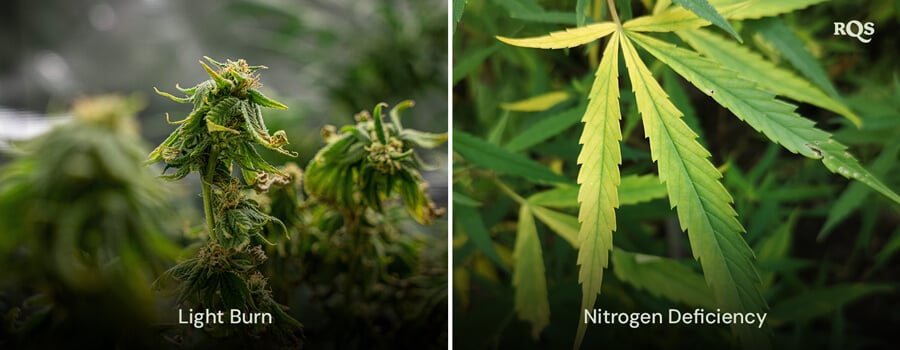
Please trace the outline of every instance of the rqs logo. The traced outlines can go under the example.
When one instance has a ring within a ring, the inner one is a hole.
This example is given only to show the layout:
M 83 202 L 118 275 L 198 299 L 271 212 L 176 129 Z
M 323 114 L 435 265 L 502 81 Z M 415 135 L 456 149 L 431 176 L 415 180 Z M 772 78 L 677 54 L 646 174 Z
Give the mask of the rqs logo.
M 852 20 L 846 23 L 840 22 L 834 22 L 834 36 L 840 35 L 849 36 L 857 39 L 863 43 L 868 43 L 872 40 L 871 37 L 875 31 L 875 25 L 871 22 L 867 22 L 863 23 L 857 20 Z

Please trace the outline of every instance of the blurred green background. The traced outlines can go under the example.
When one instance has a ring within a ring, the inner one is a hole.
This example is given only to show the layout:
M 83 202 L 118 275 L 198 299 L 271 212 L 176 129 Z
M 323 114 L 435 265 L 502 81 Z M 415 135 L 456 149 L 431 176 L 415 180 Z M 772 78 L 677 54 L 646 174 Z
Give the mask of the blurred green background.
M 272 128 L 285 128 L 304 162 L 321 143 L 316 135 L 322 125 L 351 123 L 353 114 L 383 101 L 391 105 L 408 98 L 417 101 L 416 116 L 405 121 L 411 128 L 443 132 L 446 124 L 446 1 L 387 0 L 383 1 L 220 1 L 206 0 L 185 2 L 157 0 L 111 1 L 54 1 L 8 1 L 0 18 L 0 108 L 52 113 L 66 110 L 75 97 L 114 92 L 125 94 L 136 92 L 147 97 L 148 106 L 140 115 L 145 138 L 156 143 L 169 133 L 170 127 L 159 121 L 165 111 L 177 116 L 190 110 L 153 94 L 152 87 L 171 92 L 176 82 L 187 87 L 206 78 L 197 61 L 205 55 L 219 60 L 245 58 L 249 63 L 271 67 L 262 73 L 265 91 L 290 105 L 290 110 L 274 117 Z

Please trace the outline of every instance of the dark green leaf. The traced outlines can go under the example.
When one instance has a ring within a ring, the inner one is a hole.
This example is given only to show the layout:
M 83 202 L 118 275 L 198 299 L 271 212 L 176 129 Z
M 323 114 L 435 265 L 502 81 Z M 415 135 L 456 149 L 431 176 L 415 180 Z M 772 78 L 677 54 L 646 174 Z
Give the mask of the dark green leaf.
M 499 42 L 495 42 L 493 45 L 478 49 L 470 49 L 466 52 L 462 54 L 453 67 L 453 74 L 452 81 L 454 85 L 480 67 L 484 60 L 504 45 Z
M 473 207 L 481 206 L 482 203 L 463 194 L 455 191 L 453 193 L 453 203 Z
M 838 93 L 830 81 L 826 73 L 812 54 L 805 49 L 805 45 L 801 39 L 779 18 L 769 18 L 753 22 L 752 28 L 759 32 L 766 41 L 773 45 L 776 50 L 798 70 L 829 95 L 833 97 L 838 97 Z
M 872 191 L 870 188 L 859 182 L 852 182 L 833 204 L 830 210 L 825 224 L 816 239 L 821 241 L 827 237 L 835 226 L 844 220 L 854 211 L 862 205 L 867 197 Z M 900 150 L 900 142 L 896 141 L 886 147 L 871 165 L 870 167 L 872 174 L 878 177 L 884 177 L 896 164 Z
M 800 322 L 823 316 L 835 310 L 853 302 L 865 296 L 876 293 L 883 293 L 895 290 L 895 286 L 886 284 L 863 284 L 844 284 L 814 289 L 780 302 L 775 302 L 769 313 L 772 319 Z
M 706 0 L 673 0 L 673 2 L 689 10 L 729 33 L 740 42 L 742 42 L 742 40 L 738 34 L 730 24 L 720 15 L 716 9 L 709 4 Z
M 541 119 L 517 134 L 503 147 L 514 152 L 521 151 L 540 143 L 566 130 L 576 124 L 581 118 L 583 114 L 583 107 L 579 107 L 566 110 Z
M 676 260 L 655 256 L 629 252 L 619 249 L 614 249 L 612 254 L 613 270 L 617 278 L 640 289 L 646 290 L 652 294 L 689 305 L 712 309 L 716 307 L 715 299 L 711 291 L 707 286 L 702 275 Z
M 536 182 L 549 183 L 570 182 L 566 178 L 551 171 L 546 167 L 522 155 L 510 152 L 495 145 L 459 130 L 453 130 L 453 149 L 468 161 L 481 167 L 494 170 L 501 173 L 523 177 Z
M 622 22 L 632 19 L 633 15 L 632 6 L 632 0 L 616 0 L 616 7 L 618 10 L 618 14 Z
M 471 207 L 463 205 L 454 205 L 454 218 L 456 218 L 460 228 L 464 231 L 476 247 L 480 250 L 499 267 L 508 271 L 508 267 L 503 262 L 494 248 L 493 243 L 479 213 Z
M 576 23 L 579 27 L 584 25 L 587 15 L 587 11 L 588 5 L 592 2 L 589 0 L 577 0 L 576 7 Z
M 220 275 L 219 284 L 219 291 L 222 298 L 223 306 L 228 309 L 235 309 L 244 311 L 248 310 L 247 306 L 251 304 L 252 300 L 249 289 L 246 282 L 243 279 L 232 272 L 226 272 Z
M 453 0 L 453 6 L 452 10 L 453 14 L 453 27 L 454 33 L 458 23 L 461 19 L 467 2 L 467 0 Z

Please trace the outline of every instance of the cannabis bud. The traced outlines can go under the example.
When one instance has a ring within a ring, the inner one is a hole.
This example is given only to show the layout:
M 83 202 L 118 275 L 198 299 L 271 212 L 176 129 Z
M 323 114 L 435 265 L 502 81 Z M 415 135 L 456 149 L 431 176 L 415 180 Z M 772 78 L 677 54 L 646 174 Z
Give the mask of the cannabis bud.
M 281 148 L 289 143 L 283 130 L 270 135 L 262 117 L 261 107 L 288 109 L 284 105 L 267 97 L 257 90 L 260 85 L 256 71 L 267 67 L 261 66 L 250 66 L 242 59 L 221 63 L 205 56 L 207 61 L 219 68 L 217 72 L 204 62 L 200 62 L 211 79 L 189 88 L 176 87 L 188 96 L 180 98 L 156 89 L 157 93 L 180 103 L 193 103 L 194 109 L 185 119 L 170 123 L 180 126 L 149 155 L 149 162 L 166 161 L 166 169 L 175 168 L 175 173 L 165 177 L 175 180 L 182 178 L 197 169 L 206 180 L 209 175 L 212 182 L 226 181 L 230 176 L 230 160 L 238 164 L 248 185 L 266 188 L 269 182 L 279 181 L 287 182 L 286 176 L 264 160 L 253 147 L 253 142 L 294 158 L 297 154 Z M 257 185 L 259 180 L 265 183 Z
M 256 144 L 292 157 L 298 155 L 282 148 L 289 143 L 283 130 L 269 133 L 262 117 L 261 107 L 287 109 L 284 105 L 265 96 L 257 90 L 260 85 L 256 72 L 264 66 L 249 66 L 244 60 L 221 62 L 205 57 L 217 70 L 200 61 L 211 79 L 187 89 L 177 88 L 187 96 L 179 97 L 156 90 L 159 94 L 181 103 L 193 103 L 194 109 L 185 119 L 169 123 L 180 125 L 166 140 L 149 155 L 149 162 L 165 161 L 164 178 L 178 180 L 195 171 L 200 173 L 209 240 L 197 257 L 186 260 L 169 270 L 156 284 L 162 287 L 177 281 L 178 303 L 212 309 L 239 309 L 245 312 L 274 314 L 277 319 L 271 326 L 259 325 L 218 329 L 214 335 L 228 336 L 237 333 L 255 337 L 267 332 L 275 333 L 276 342 L 293 346 L 300 343 L 295 333 L 302 325 L 283 311 L 284 307 L 273 300 L 264 278 L 257 269 L 267 258 L 260 244 L 271 244 L 263 235 L 264 229 L 274 222 L 287 234 L 282 221 L 261 211 L 257 202 L 244 196 L 248 187 L 264 193 L 270 186 L 290 183 L 290 177 L 265 161 L 254 148 Z M 238 164 L 246 184 L 231 176 L 232 164 Z M 169 168 L 175 168 L 174 174 L 165 175 Z
M 401 111 L 412 106 L 413 101 L 403 101 L 390 111 L 390 124 L 383 121 L 382 110 L 387 104 L 378 104 L 371 115 L 365 112 L 356 115 L 357 124 L 340 128 L 326 127 L 322 134 L 329 143 L 316 154 L 307 167 L 304 185 L 307 193 L 324 202 L 346 210 L 382 209 L 381 203 L 395 193 L 400 195 L 409 213 L 418 223 L 429 224 L 441 213 L 426 195 L 427 184 L 420 175 L 421 161 L 412 148 L 414 146 L 429 148 L 436 147 L 447 140 L 447 134 L 434 134 L 403 128 L 399 116 Z

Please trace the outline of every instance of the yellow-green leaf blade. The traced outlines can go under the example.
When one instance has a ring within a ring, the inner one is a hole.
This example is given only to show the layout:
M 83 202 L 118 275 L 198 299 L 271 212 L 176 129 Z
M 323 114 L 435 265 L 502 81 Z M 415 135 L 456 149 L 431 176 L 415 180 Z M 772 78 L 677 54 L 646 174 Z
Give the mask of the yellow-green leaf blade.
M 662 88 L 641 60 L 629 40 L 622 40 L 623 53 L 639 111 L 642 116 L 645 132 L 650 141 L 652 159 L 658 162 L 659 178 L 666 184 L 671 204 L 676 208 L 682 230 L 687 230 L 693 254 L 701 263 L 706 281 L 711 288 L 718 304 L 723 311 L 734 312 L 762 312 L 768 307 L 760 291 L 760 281 L 752 252 L 740 234 L 745 231 L 736 218 L 736 213 L 731 205 L 733 200 L 720 181 L 721 174 L 708 159 L 710 154 L 696 141 L 696 135 L 681 118 L 681 113 L 669 100 Z M 768 338 L 759 329 L 745 325 L 734 325 L 732 328 L 747 348 L 768 347 Z
M 745 7 L 727 17 L 731 19 L 754 19 L 773 16 L 802 9 L 814 4 L 820 3 L 827 0 L 755 0 Z M 743 2 L 746 0 L 711 0 L 710 3 L 714 6 L 718 7 L 731 5 L 737 3 Z
M 522 205 L 519 214 L 518 231 L 513 254 L 515 263 L 513 274 L 513 285 L 515 289 L 515 309 L 520 319 L 528 321 L 532 326 L 532 337 L 538 338 L 541 332 L 549 323 L 550 312 L 548 299 L 544 264 L 542 254 L 541 244 L 533 217 L 527 205 Z
M 676 31 L 683 40 L 700 53 L 741 74 L 742 77 L 778 94 L 795 100 L 812 104 L 832 111 L 846 117 L 858 127 L 862 124 L 858 116 L 841 103 L 828 96 L 820 89 L 790 71 L 779 67 L 743 46 L 735 44 L 704 30 L 699 30 Z
M 646 175 L 631 175 L 622 177 L 621 183 L 618 189 L 620 206 L 630 205 L 666 197 L 667 193 L 666 188 L 655 175 L 648 174 Z
M 612 232 L 616 229 L 615 210 L 619 205 L 617 188 L 620 182 L 619 164 L 621 164 L 620 142 L 622 138 L 620 127 L 621 113 L 619 103 L 618 72 L 618 50 L 621 34 L 617 32 L 613 35 L 604 52 L 596 73 L 589 97 L 589 103 L 582 120 L 585 124 L 580 140 L 583 146 L 577 160 L 581 166 L 577 180 L 580 185 L 578 196 L 580 207 L 578 219 L 581 224 L 578 234 L 578 249 L 579 281 L 582 285 L 582 309 L 592 308 L 601 289 L 603 274 L 603 270 L 608 266 L 609 252 L 612 248 Z M 579 321 L 574 348 L 579 348 L 586 330 L 586 323 Z
M 714 7 L 709 4 L 706 0 L 673 0 L 673 2 L 703 18 L 727 32 L 740 42 L 742 42 L 742 40 L 738 34 L 730 24 L 718 13 Z
M 845 146 L 831 139 L 831 134 L 814 127 L 815 123 L 794 113 L 795 106 L 776 99 L 774 94 L 761 89 L 756 84 L 741 77 L 740 74 L 696 53 L 647 36 L 635 33 L 629 33 L 631 38 L 654 56 L 732 112 L 736 116 L 777 143 L 794 153 L 798 153 L 813 159 L 822 159 L 827 168 L 848 178 L 857 179 L 896 202 L 900 204 L 900 197 L 862 167 L 846 150 Z
M 562 91 L 554 91 L 522 100 L 505 103 L 500 103 L 500 108 L 512 111 L 527 112 L 538 112 L 547 110 L 569 99 L 570 97 L 569 93 Z
M 665 185 L 661 184 L 657 176 L 650 174 L 643 175 L 630 175 L 622 176 L 617 190 L 619 202 L 619 206 L 631 205 L 666 197 L 667 194 Z M 579 188 L 568 184 L 563 184 L 551 189 L 540 192 L 528 197 L 527 201 L 530 205 L 557 208 L 575 208 L 579 206 L 578 197 Z
M 579 223 L 577 217 L 555 211 L 539 206 L 530 206 L 533 214 L 537 218 L 569 243 L 576 249 L 578 245 L 577 237 L 579 228 Z
M 603 22 L 580 27 L 567 29 L 563 31 L 553 32 L 544 36 L 529 38 L 510 38 L 497 36 L 497 39 L 505 43 L 516 46 L 533 48 L 554 49 L 569 48 L 589 43 L 610 34 L 614 32 L 616 28 L 616 24 L 612 22 Z
M 684 8 L 677 7 L 673 7 L 654 15 L 637 17 L 624 23 L 623 28 L 630 31 L 643 32 L 669 32 L 677 30 L 692 29 L 710 25 L 710 21 L 697 16 L 696 14 Z M 723 16 L 727 17 L 731 14 L 746 6 L 746 2 L 721 7 L 716 8 Z

